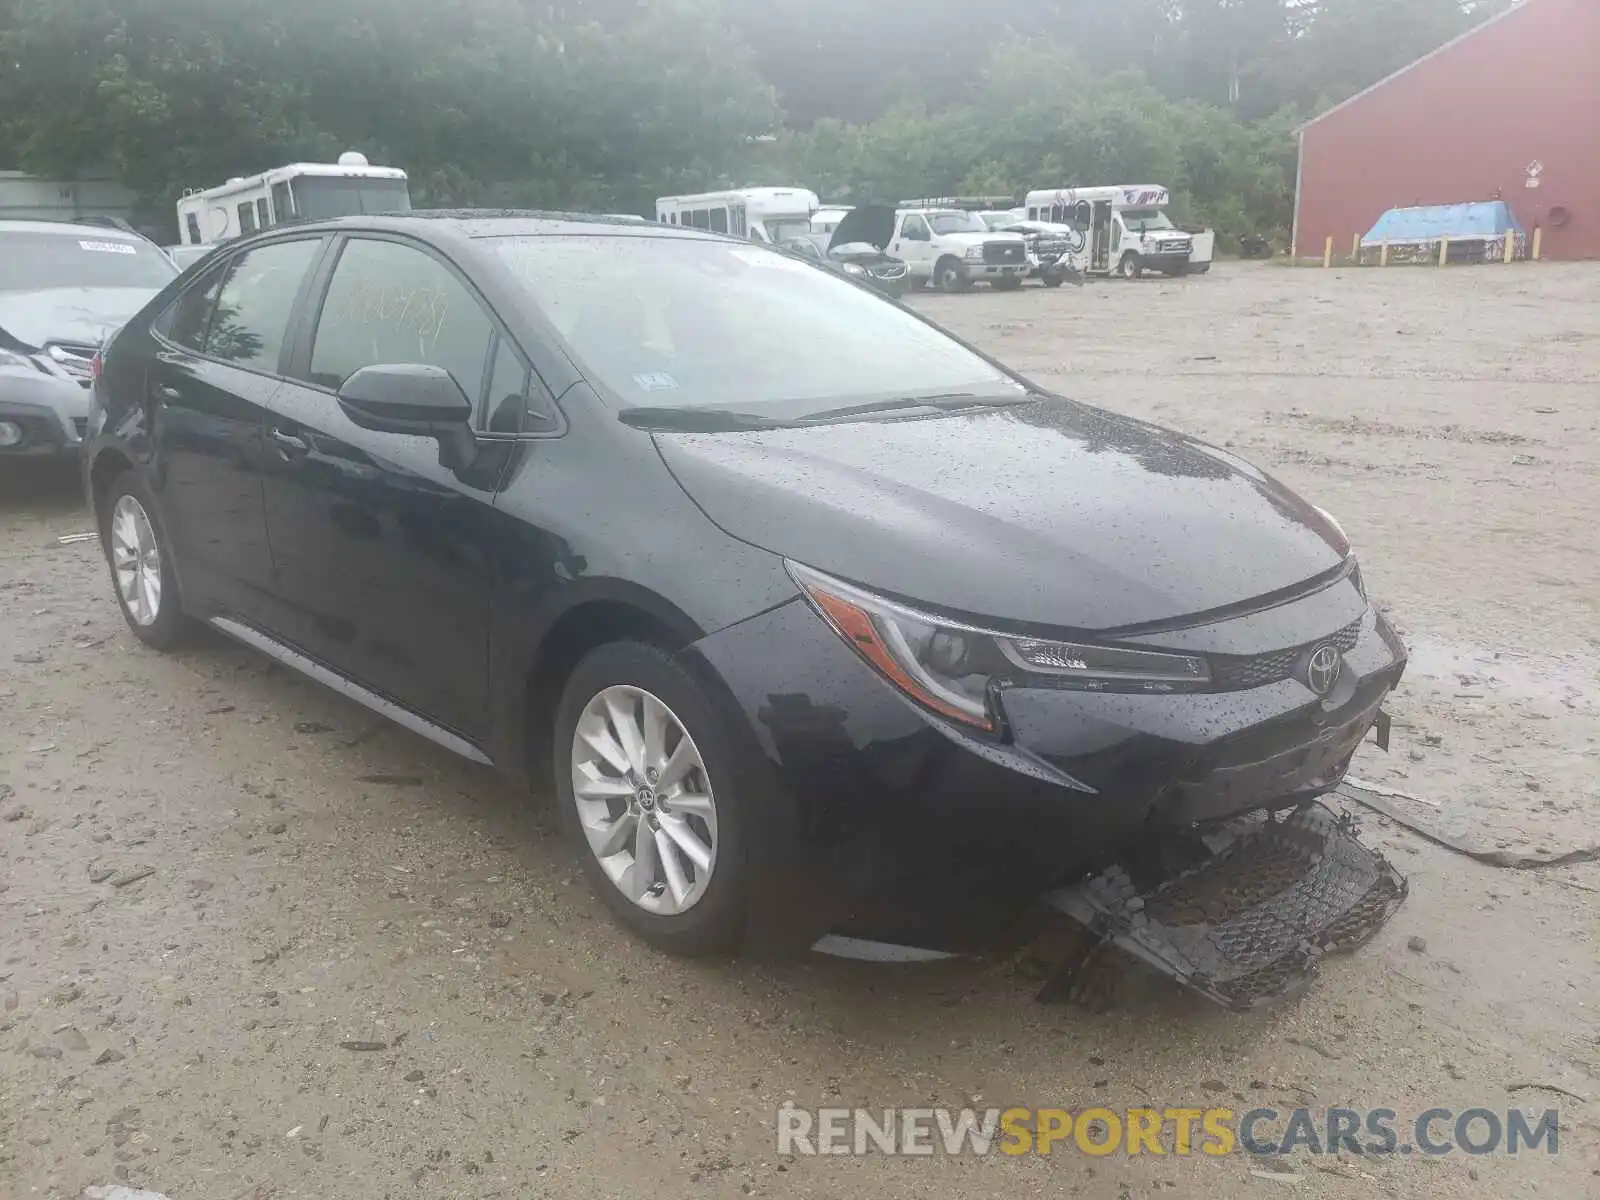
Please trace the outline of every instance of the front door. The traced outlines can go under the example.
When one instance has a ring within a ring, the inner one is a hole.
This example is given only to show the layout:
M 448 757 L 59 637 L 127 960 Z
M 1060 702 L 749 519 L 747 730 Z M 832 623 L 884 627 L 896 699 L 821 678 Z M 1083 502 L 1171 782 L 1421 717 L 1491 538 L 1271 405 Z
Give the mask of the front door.
M 262 413 L 280 387 L 279 368 L 290 316 L 323 240 L 315 237 L 267 244 L 221 262 L 196 281 L 152 327 L 157 344 L 146 378 L 159 467 L 154 476 L 190 606 L 197 611 L 221 611 L 257 621 L 271 571 L 261 485 Z
M 338 403 L 337 390 L 357 369 L 374 364 L 424 363 L 446 368 L 480 408 L 491 379 L 498 329 L 475 295 L 448 264 L 412 242 L 360 235 L 345 241 L 331 272 L 316 324 L 297 350 L 292 382 L 275 396 L 265 417 L 265 513 L 274 562 L 275 624 L 302 650 L 355 681 L 473 741 L 486 732 L 489 641 L 489 534 L 497 472 L 442 467 L 434 438 L 369 431 L 352 422 Z
M 931 277 L 934 259 L 931 230 L 926 220 L 919 214 L 905 214 L 900 217 L 899 225 L 889 253 L 906 261 L 911 274 L 920 278 Z
M 1112 210 L 1110 201 L 1096 201 L 1093 205 L 1091 223 L 1091 268 L 1097 271 L 1109 271 L 1113 253 L 1116 248 L 1111 244 L 1116 226 L 1112 219 Z

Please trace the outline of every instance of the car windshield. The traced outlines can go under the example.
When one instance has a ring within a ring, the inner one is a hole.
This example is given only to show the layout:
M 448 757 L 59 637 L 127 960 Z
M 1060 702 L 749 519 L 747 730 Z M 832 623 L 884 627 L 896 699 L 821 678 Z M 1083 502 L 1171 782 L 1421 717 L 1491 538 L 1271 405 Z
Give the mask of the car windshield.
M 768 405 L 783 407 L 785 417 L 875 398 L 963 394 L 1016 398 L 1019 385 L 980 357 L 900 308 L 821 270 L 764 247 L 686 238 L 572 235 L 492 238 L 487 243 L 527 288 L 592 381 L 612 393 L 624 408 L 718 408 L 759 414 Z
M 821 252 L 815 243 L 807 239 L 795 238 L 782 243 L 783 248 L 808 258 L 817 259 L 821 258 Z
M 1126 209 L 1122 211 L 1122 218 L 1129 231 L 1140 232 L 1175 228 L 1163 210 L 1151 208 L 1144 209 Z
M 317 220 L 349 215 L 406 212 L 411 210 L 407 182 L 402 180 L 363 179 L 350 177 L 301 175 L 291 182 L 296 213 L 302 218 Z
M 930 216 L 930 222 L 934 233 L 940 235 L 967 232 L 985 233 L 989 230 L 983 221 L 974 214 L 961 212 L 963 213 L 943 213 Z
M 1018 215 L 1014 212 L 983 213 L 980 218 L 989 230 L 1005 230 L 1015 225 L 1019 219 Z
M 121 287 L 159 289 L 177 274 L 177 268 L 154 243 L 137 242 L 85 226 L 82 232 L 58 233 L 0 231 L 0 292 L 42 290 L 52 288 L 116 288 Z

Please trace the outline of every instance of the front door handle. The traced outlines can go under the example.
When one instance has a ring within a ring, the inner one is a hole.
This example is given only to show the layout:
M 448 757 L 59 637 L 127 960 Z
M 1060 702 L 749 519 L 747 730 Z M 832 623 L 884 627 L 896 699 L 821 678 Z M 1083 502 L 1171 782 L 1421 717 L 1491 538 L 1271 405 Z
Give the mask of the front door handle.
M 157 400 L 163 403 L 177 403 L 182 401 L 182 394 L 178 389 L 170 385 L 162 384 L 153 388 Z
M 273 442 L 278 446 L 280 453 L 286 458 L 298 457 L 309 452 L 311 446 L 302 438 L 274 428 L 270 435 Z

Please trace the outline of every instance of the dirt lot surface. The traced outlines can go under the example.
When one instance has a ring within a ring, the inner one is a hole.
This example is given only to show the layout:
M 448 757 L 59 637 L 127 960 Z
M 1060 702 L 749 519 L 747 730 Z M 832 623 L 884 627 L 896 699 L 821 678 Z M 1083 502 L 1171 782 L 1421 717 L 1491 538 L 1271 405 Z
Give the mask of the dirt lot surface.
M 650 953 L 611 925 L 540 808 L 474 768 L 241 648 L 209 638 L 173 657 L 148 652 L 124 630 L 96 544 L 56 542 L 88 527 L 73 480 L 5 469 L 0 516 L 0 1197 L 77 1196 L 85 1185 L 130 1181 L 178 1199 L 255 1197 L 927 1197 L 1594 1197 L 1600 1187 L 1600 864 L 1517 871 L 1481 865 L 1372 815 L 1362 827 L 1411 877 L 1411 899 L 1374 943 L 1329 967 L 1303 1000 L 1243 1018 L 1159 994 L 1102 1017 L 1040 1004 L 1006 962 L 889 969 L 829 962 L 688 965 Z M 1364 751 L 1353 773 L 1411 797 L 1393 800 L 1412 819 L 1494 849 L 1554 854 L 1600 842 L 1600 270 L 1571 266 L 1338 272 L 1222 264 L 1207 278 L 917 300 L 950 328 L 1072 395 L 1202 436 L 1251 458 L 1339 516 L 1415 655 L 1399 697 L 1392 754 Z M 1561 1110 L 1560 1153 L 1466 1157 L 1106 1157 L 779 1159 L 774 1108 L 822 1105 L 1387 1106 L 1406 1119 L 1430 1107 Z

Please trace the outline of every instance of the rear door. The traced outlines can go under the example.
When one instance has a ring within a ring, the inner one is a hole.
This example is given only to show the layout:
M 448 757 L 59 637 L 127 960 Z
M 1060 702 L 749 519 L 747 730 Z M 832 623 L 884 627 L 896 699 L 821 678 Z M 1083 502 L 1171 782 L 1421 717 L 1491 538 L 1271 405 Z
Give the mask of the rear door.
M 291 315 L 325 241 L 318 236 L 268 243 L 221 260 L 197 279 L 151 327 L 156 349 L 145 378 L 158 466 L 153 474 L 187 598 L 193 609 L 219 611 L 258 621 L 271 570 L 261 486 L 262 419 L 268 399 L 283 386 L 280 368 Z
M 521 375 L 512 386 L 494 369 L 500 326 L 463 275 L 437 252 L 409 239 L 373 234 L 344 238 L 303 328 L 294 369 L 299 380 L 275 394 L 265 413 L 265 515 L 274 558 L 274 621 L 297 647 L 368 688 L 473 741 L 486 730 L 489 614 L 489 533 L 499 458 L 487 454 L 473 470 L 441 467 L 435 438 L 367 431 L 348 419 L 336 391 L 358 368 L 380 364 L 423 363 L 446 368 L 477 406 L 481 428 L 492 421 L 487 389 L 522 388 Z

